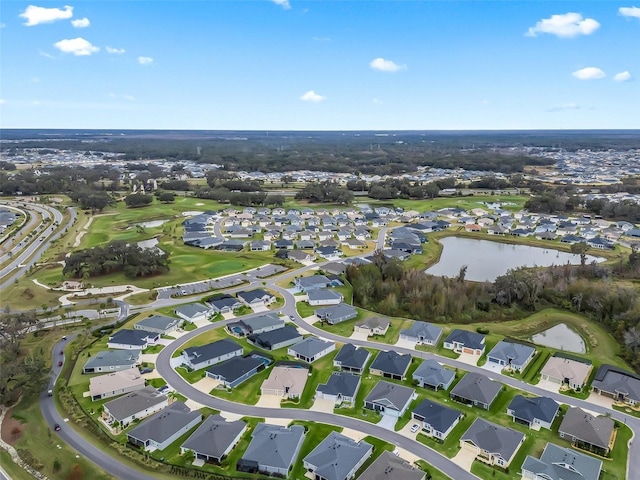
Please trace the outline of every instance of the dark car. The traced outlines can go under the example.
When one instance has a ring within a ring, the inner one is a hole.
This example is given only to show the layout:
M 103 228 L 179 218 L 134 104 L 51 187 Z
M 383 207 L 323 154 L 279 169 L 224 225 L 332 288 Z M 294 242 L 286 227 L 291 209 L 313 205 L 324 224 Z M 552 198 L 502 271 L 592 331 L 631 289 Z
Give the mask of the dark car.
M 60 355 L 64 355 L 64 351 L 60 351 L 59 355 L 60 353 Z
M 58 364 L 59 368 L 60 367 L 63 365 L 63 361 L 59 361 Z
M 140 372 L 140 374 L 145 374 L 153 372 L 154 369 L 152 368 L 147 367 L 139 370 Z
M 59 431 L 61 428 L 59 424 L 57 422 L 54 426 L 54 430 L 57 431 Z

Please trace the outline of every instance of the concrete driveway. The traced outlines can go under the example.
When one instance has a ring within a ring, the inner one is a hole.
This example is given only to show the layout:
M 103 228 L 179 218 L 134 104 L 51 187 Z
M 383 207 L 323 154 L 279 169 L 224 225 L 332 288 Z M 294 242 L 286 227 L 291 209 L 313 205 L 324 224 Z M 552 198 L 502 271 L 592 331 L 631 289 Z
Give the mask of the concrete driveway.
M 462 447 L 459 452 L 450 460 L 455 463 L 462 468 L 470 472 L 473 462 L 476 457 L 476 453 L 470 451 Z
M 204 393 L 210 394 L 208 393 L 222 383 L 218 380 L 216 380 L 209 377 L 206 377 L 193 384 L 193 387 Z
M 309 410 L 329 413 L 333 413 L 334 407 L 334 402 L 331 400 L 317 398 Z
M 281 403 L 282 397 L 276 395 L 262 394 L 259 399 L 255 406 L 259 407 L 272 408 L 281 408 Z
M 354 331 L 352 335 L 348 338 L 357 340 L 366 341 L 368 338 L 368 336 L 366 332 L 356 332 Z
M 457 360 L 463 363 L 470 365 L 476 366 L 478 361 L 480 357 L 476 355 L 472 354 L 465 353 L 461 353 L 458 359 Z
M 395 344 L 397 346 L 401 348 L 405 348 L 415 350 L 416 344 L 416 342 L 408 340 L 403 339 L 399 339 Z
M 269 312 L 268 306 L 262 305 L 251 306 L 253 312 L 256 313 L 260 313 Z
M 398 418 L 388 414 L 383 414 L 381 420 L 376 424 L 379 426 L 388 430 L 393 431 Z
M 486 362 L 481 368 L 488 371 L 498 374 L 502 372 L 503 367 L 501 365 L 491 362 Z
M 538 386 L 537 387 L 548 391 L 557 393 L 559 390 L 560 385 L 557 383 L 547 380 L 542 380 L 542 378 L 536 386 Z

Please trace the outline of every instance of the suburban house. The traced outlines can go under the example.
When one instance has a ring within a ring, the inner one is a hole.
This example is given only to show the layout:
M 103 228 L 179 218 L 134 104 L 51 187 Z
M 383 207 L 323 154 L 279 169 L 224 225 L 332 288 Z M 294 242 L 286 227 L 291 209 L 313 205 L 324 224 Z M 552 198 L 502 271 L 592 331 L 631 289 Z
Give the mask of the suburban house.
M 207 319 L 207 318 L 211 311 L 210 307 L 208 307 L 200 303 L 192 303 L 188 304 L 179 306 L 174 310 L 176 315 L 185 320 L 191 322 L 193 322 Z
M 160 338 L 160 334 L 142 330 L 136 330 L 124 329 L 115 332 L 109 338 L 107 344 L 108 348 L 128 350 L 142 350 L 156 343 Z
M 136 419 L 141 419 L 160 411 L 168 405 L 168 397 L 161 394 L 152 387 L 148 386 L 137 391 L 129 393 L 123 396 L 105 403 L 103 406 L 103 412 L 102 416 L 106 423 L 110 425 L 117 422 L 124 428 Z
M 442 441 L 445 440 L 451 431 L 459 422 L 464 416 L 463 412 L 457 410 L 429 400 L 423 400 L 412 412 L 412 419 L 420 422 L 421 432 L 425 434 L 436 438 Z
M 359 333 L 365 334 L 368 336 L 378 335 L 383 336 L 387 333 L 390 323 L 389 319 L 381 317 L 371 317 L 365 319 L 354 326 L 354 332 Z
M 176 318 L 158 315 L 152 315 L 132 325 L 134 329 L 162 335 L 167 335 L 181 327 L 184 322 L 184 320 Z
M 196 347 L 191 347 L 187 348 L 182 351 L 182 364 L 193 370 L 198 370 L 221 362 L 243 354 L 243 347 L 232 340 L 228 339 L 223 339 L 211 343 Z
M 585 411 L 576 407 L 570 407 L 565 414 L 562 422 L 558 429 L 559 436 L 570 441 L 574 446 L 602 456 L 607 456 L 612 447 L 615 439 L 614 432 L 614 422 L 612 418 L 604 416 L 600 416 L 596 417 Z
M 634 374 L 610 365 L 601 365 L 596 373 L 594 381 L 592 383 L 593 391 L 603 396 L 612 398 L 616 401 L 626 403 L 630 405 L 637 405 L 640 401 L 640 377 Z
M 305 427 L 298 425 L 285 427 L 259 422 L 252 433 L 252 438 L 246 450 L 236 466 L 238 471 L 254 473 L 258 472 L 269 475 L 277 475 L 286 477 L 299 452 L 305 436 Z
M 275 313 L 266 314 L 250 318 L 244 318 L 236 322 L 227 324 L 227 330 L 233 335 L 239 337 L 251 335 L 256 335 L 279 329 L 285 326 L 285 321 Z
M 294 285 L 299 288 L 303 292 L 307 293 L 310 291 L 330 287 L 330 280 L 326 276 L 322 275 L 313 275 L 311 276 L 303 277 L 299 277 L 294 280 Z
M 346 266 L 344 263 L 332 262 L 331 262 L 326 264 L 322 267 L 324 271 L 330 273 L 330 274 L 341 275 L 345 273 L 346 271 Z
M 141 350 L 135 350 L 125 351 L 123 350 L 105 350 L 97 353 L 86 362 L 83 368 L 83 373 L 86 374 L 120 371 L 134 368 L 141 363 Z
M 356 318 L 358 313 L 356 309 L 350 305 L 343 303 L 339 304 L 317 309 L 313 312 L 319 319 L 332 325 Z
M 427 474 L 422 470 L 415 467 L 405 460 L 389 451 L 383 451 L 378 457 L 358 478 L 358 480 L 394 480 L 398 479 L 407 480 L 425 480 Z
M 499 365 L 504 369 L 508 369 L 520 372 L 522 372 L 535 355 L 536 351 L 533 347 L 519 343 L 515 343 L 502 340 L 494 346 L 494 347 L 487 355 L 487 362 Z
M 302 336 L 294 326 L 290 325 L 283 326 L 285 327 L 258 334 L 253 334 L 248 336 L 247 339 L 250 343 L 260 348 L 267 350 L 275 350 L 289 346 L 299 342 L 304 338 Z
M 333 365 L 344 371 L 360 374 L 362 373 L 371 355 L 369 351 L 363 348 L 354 346 L 353 344 L 348 343 L 343 345 L 343 346 L 334 358 Z
M 474 372 L 468 372 L 455 386 L 450 393 L 450 398 L 455 401 L 474 406 L 488 410 L 502 389 L 502 384 L 492 380 L 485 376 Z
M 443 347 L 460 354 L 465 353 L 480 356 L 484 353 L 485 347 L 485 336 L 478 333 L 459 329 L 455 329 L 444 339 Z
M 530 480 L 599 480 L 602 469 L 602 461 L 594 457 L 579 452 L 573 449 L 561 447 L 552 443 L 547 443 L 539 460 L 528 455 L 523 462 L 521 469 L 523 479 Z
M 224 297 L 213 300 L 208 300 L 207 303 L 209 305 L 212 312 L 214 314 L 222 313 L 223 314 L 234 312 L 243 305 L 241 302 L 235 298 L 230 296 L 228 297 Z
M 373 453 L 373 446 L 365 441 L 361 441 L 357 442 L 339 433 L 333 431 L 305 457 L 303 461 L 304 468 L 313 475 L 316 480 L 349 480 L 354 477 L 356 472 Z
M 100 400 L 136 391 L 145 387 L 145 380 L 141 375 L 138 370 L 133 368 L 94 377 L 90 379 L 88 396 L 90 396 L 92 401 Z
M 276 297 L 272 294 L 262 289 L 258 289 L 249 291 L 238 292 L 236 297 L 246 305 L 250 307 L 261 306 L 266 306 L 276 301 Z
M 592 369 L 592 365 L 587 360 L 581 361 L 571 359 L 560 356 L 556 354 L 548 359 L 545 365 L 540 371 L 542 381 L 548 381 L 559 385 L 559 387 L 565 385 L 576 390 L 578 390 L 584 387 L 588 379 Z
M 359 389 L 361 380 L 360 376 L 345 372 L 333 372 L 328 379 L 326 384 L 319 384 L 316 389 L 316 398 L 321 399 L 330 400 L 337 406 L 344 404 L 354 405 L 357 393 Z
M 404 414 L 408 408 L 411 402 L 417 398 L 417 396 L 414 389 L 382 380 L 380 380 L 364 400 L 364 408 L 374 410 L 390 416 L 398 418 Z
M 227 421 L 218 414 L 208 416 L 205 420 L 196 430 L 180 447 L 181 455 L 188 451 L 193 451 L 196 459 L 202 460 L 219 464 L 239 442 L 242 436 L 247 429 L 247 424 L 243 421 Z
M 508 467 L 526 438 L 524 434 L 518 431 L 497 425 L 480 418 L 476 418 L 474 422 L 462 436 L 460 440 L 461 448 L 476 454 L 476 459 L 490 465 L 496 465 L 504 469 Z
M 513 421 L 534 429 L 545 428 L 550 430 L 551 426 L 559 411 L 559 404 L 552 399 L 547 397 L 535 397 L 531 398 L 520 395 L 516 395 L 507 408 L 507 414 L 512 417 Z
M 413 375 L 413 380 L 417 381 L 419 386 L 429 388 L 436 391 L 441 388 L 448 391 L 455 377 L 455 372 L 446 368 L 435 360 L 429 359 L 422 362 L 414 372 Z
M 290 399 L 295 399 L 300 397 L 304 389 L 309 375 L 308 368 L 283 366 L 274 366 L 270 373 L 268 378 L 262 383 L 261 390 L 261 395 L 273 395 Z
M 159 450 L 163 450 L 176 440 L 202 421 L 202 414 L 198 411 L 192 411 L 182 402 L 175 402 L 131 430 L 127 434 L 127 440 L 131 443 L 149 451 Z
M 320 256 L 327 260 L 335 260 L 339 259 L 342 254 L 341 250 L 333 246 L 320 246 L 315 249 L 315 252 Z
M 307 295 L 308 300 L 308 304 L 312 306 L 335 305 L 339 304 L 345 299 L 341 293 L 334 290 L 322 289 L 316 289 L 308 292 Z
M 395 380 L 404 380 L 407 371 L 412 359 L 411 355 L 407 354 L 399 354 L 393 350 L 388 351 L 380 351 L 373 361 L 370 366 L 370 374 L 379 375 L 387 378 L 391 378 Z
M 291 259 L 300 263 L 311 263 L 315 260 L 315 256 L 313 254 L 300 250 L 300 248 L 305 248 L 307 240 L 301 239 L 297 244 L 299 250 L 291 250 L 287 252 L 287 258 Z M 311 245 L 306 248 L 313 248 L 313 242 L 308 241 Z
M 293 345 L 288 348 L 287 354 L 305 362 L 311 363 L 321 358 L 335 350 L 336 346 L 334 342 L 325 341 L 315 337 L 309 337 Z
M 414 342 L 418 345 L 423 345 L 436 346 L 438 343 L 442 335 L 442 328 L 427 322 L 415 321 L 409 329 L 401 330 L 400 335 L 400 339 L 402 340 Z
M 237 356 L 214 365 L 210 367 L 206 370 L 206 376 L 219 381 L 228 388 L 234 388 L 257 373 L 265 369 L 271 360 L 256 354 L 250 354 L 241 358 Z

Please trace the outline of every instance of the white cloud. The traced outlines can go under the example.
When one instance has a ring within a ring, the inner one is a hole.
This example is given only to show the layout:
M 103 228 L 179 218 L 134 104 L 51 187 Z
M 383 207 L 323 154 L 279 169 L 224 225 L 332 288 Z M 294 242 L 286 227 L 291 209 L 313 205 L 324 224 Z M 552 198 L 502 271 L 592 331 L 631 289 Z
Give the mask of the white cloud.
M 631 80 L 632 77 L 629 71 L 624 71 L 618 73 L 614 75 L 613 80 L 619 82 L 625 82 Z
M 572 103 L 567 103 L 569 104 L 565 104 L 552 107 L 546 110 L 549 112 L 554 112 L 552 113 L 571 110 L 578 110 L 582 107 L 579 105 Z
M 120 55 L 125 53 L 125 49 L 121 48 L 123 49 L 114 48 L 109 46 L 106 46 L 105 49 L 107 53 L 112 54 Z
M 139 56 L 138 59 L 138 63 L 141 65 L 150 65 L 153 63 L 154 59 L 150 57 L 143 56 Z
M 537 22 L 535 26 L 530 28 L 527 32 L 525 36 L 535 37 L 539 33 L 543 33 L 555 35 L 562 38 L 569 38 L 581 35 L 589 35 L 593 33 L 600 27 L 600 23 L 594 19 L 589 18 L 585 18 L 579 13 L 570 12 L 565 14 L 552 15 L 550 18 L 543 19 Z
M 382 104 L 383 103 L 380 99 L 376 98 L 373 98 L 372 101 L 373 104 L 378 105 Z
M 390 60 L 386 60 L 386 59 L 379 57 L 371 61 L 369 65 L 372 69 L 381 71 L 386 72 L 395 72 L 400 70 L 404 70 L 407 68 L 406 65 L 399 65 Z
M 291 6 L 289 0 L 270 0 L 277 5 L 281 6 L 283 9 L 287 10 L 291 9 Z
M 19 16 L 28 20 L 23 24 L 26 26 L 33 26 L 45 23 L 51 23 L 59 20 L 68 19 L 73 16 L 73 7 L 69 6 L 65 6 L 64 9 L 39 7 L 30 4 Z
M 64 53 L 70 53 L 76 56 L 88 56 L 99 51 L 100 49 L 92 44 L 84 38 L 79 37 L 74 39 L 65 39 L 55 43 L 54 47 L 58 49 Z
M 330 42 L 331 40 L 331 38 L 329 37 L 319 37 L 315 36 L 311 38 L 317 42 Z
M 124 48 L 118 48 L 108 47 L 104 47 L 108 54 L 109 53 L 113 55 L 122 55 L 124 52 Z
M 572 73 L 572 76 L 580 80 L 587 80 L 600 79 L 606 76 L 605 72 L 599 68 L 595 67 L 586 67 L 581 69 L 577 70 Z
M 328 98 L 318 94 L 313 90 L 309 90 L 304 94 L 300 97 L 301 100 L 315 103 L 318 103 L 326 100 Z
M 88 18 L 84 17 L 86 18 L 71 20 L 71 22 L 72 26 L 76 28 L 85 28 L 90 26 L 90 22 Z
M 618 11 L 620 15 L 627 17 L 631 17 L 638 18 L 640 19 L 640 8 L 635 6 L 633 7 L 620 7 Z
M 0 104 L 5 104 L 6 102 L 6 100 L 4 99 L 0 98 Z
M 42 56 L 49 59 L 56 59 L 56 57 L 48 53 L 43 51 L 39 51 L 38 53 Z

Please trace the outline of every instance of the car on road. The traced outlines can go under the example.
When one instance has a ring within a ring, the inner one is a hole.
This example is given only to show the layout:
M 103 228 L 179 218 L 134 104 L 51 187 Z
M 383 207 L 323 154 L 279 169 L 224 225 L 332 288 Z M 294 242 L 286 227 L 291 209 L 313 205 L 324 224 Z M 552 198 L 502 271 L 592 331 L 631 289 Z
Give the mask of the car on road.
M 415 423 L 417 424 L 413 424 L 410 429 L 411 433 L 416 433 L 419 429 L 420 428 L 419 424 Z
M 60 351 L 59 353 L 60 355 L 64 355 L 64 351 Z
M 59 361 L 58 363 L 58 367 L 62 367 L 63 363 L 63 361 Z
M 57 422 L 54 426 L 54 430 L 57 431 L 61 430 L 61 428 L 59 424 Z
M 66 335 L 65 337 L 64 335 L 61 340 L 64 341 L 68 340 L 67 339 Z

